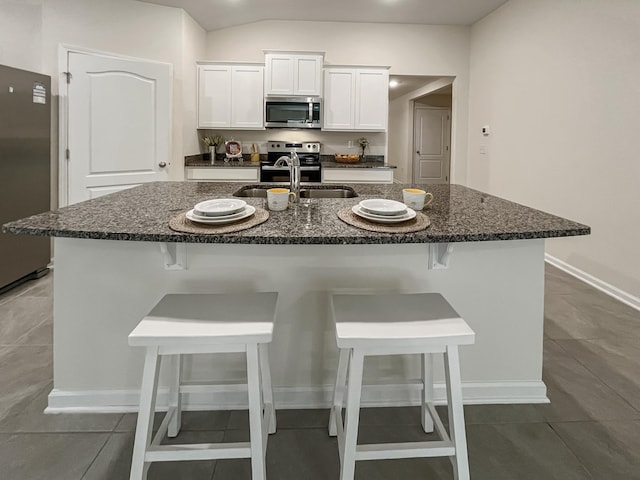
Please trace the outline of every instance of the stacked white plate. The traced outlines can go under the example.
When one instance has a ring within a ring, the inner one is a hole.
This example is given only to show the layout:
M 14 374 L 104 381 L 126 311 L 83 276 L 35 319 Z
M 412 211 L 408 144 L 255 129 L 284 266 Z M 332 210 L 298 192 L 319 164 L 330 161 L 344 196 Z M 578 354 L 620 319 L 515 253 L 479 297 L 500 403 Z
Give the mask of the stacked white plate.
M 237 199 L 214 199 L 198 203 L 194 208 L 186 213 L 187 219 L 198 223 L 218 225 L 232 223 L 248 217 L 254 214 L 256 210 L 253 206 L 247 205 L 245 201 Z
M 353 213 L 360 217 L 373 222 L 388 224 L 399 223 L 416 218 L 416 213 L 413 209 L 409 208 L 403 203 L 397 201 L 384 199 L 370 199 L 362 201 L 357 205 L 352 208 Z

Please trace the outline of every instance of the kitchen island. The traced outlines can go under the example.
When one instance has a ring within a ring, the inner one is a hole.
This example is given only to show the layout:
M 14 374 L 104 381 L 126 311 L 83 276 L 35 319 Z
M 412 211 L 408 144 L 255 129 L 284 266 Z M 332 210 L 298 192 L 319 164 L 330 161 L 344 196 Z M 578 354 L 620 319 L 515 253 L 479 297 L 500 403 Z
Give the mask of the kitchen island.
M 152 183 L 7 224 L 4 231 L 55 237 L 54 312 L 54 388 L 49 397 L 49 411 L 136 411 L 143 353 L 126 345 L 129 332 L 166 292 L 217 292 L 278 291 L 280 295 L 270 356 L 277 408 L 328 407 L 338 356 L 328 311 L 328 293 L 335 290 L 415 292 L 436 291 L 443 293 L 476 332 L 476 344 L 461 351 L 464 400 L 468 403 L 546 402 L 546 389 L 542 380 L 542 358 L 544 271 L 544 238 L 590 234 L 586 226 L 457 185 L 429 185 L 435 201 L 424 211 L 432 223 L 425 231 L 407 234 L 370 232 L 347 225 L 337 217 L 337 211 L 367 198 L 401 199 L 401 185 L 350 185 L 360 196 L 342 199 L 314 199 L 283 212 L 271 212 L 267 222 L 241 232 L 215 235 L 178 233 L 169 228 L 168 221 L 204 199 L 229 197 L 241 186 L 230 183 L 188 182 Z M 364 405 L 404 405 L 419 402 L 419 364 L 416 358 L 400 357 L 376 357 L 365 365 Z M 185 378 L 194 383 L 206 381 L 243 381 L 245 369 L 242 356 L 201 357 L 185 362 Z M 185 391 L 185 408 L 245 407 L 247 394 L 242 388 L 212 387 L 208 396 Z M 436 400 L 444 396 L 441 380 L 436 376 Z M 265 207 L 263 198 L 245 198 L 250 205 Z M 384 387 L 367 382 L 368 377 L 386 381 Z M 159 405 L 166 403 L 166 391 L 160 390 Z

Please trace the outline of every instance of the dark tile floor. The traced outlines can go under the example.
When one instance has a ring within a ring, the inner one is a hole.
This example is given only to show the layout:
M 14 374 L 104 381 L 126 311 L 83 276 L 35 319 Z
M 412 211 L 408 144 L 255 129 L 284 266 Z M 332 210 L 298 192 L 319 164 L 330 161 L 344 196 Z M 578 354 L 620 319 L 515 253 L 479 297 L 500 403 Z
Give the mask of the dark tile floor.
M 640 313 L 616 301 L 548 265 L 546 279 L 544 379 L 548 387 L 551 405 L 524 405 L 469 406 L 465 408 L 472 480 L 578 480 L 640 480 Z M 0 295 L 0 478 L 10 480 L 127 480 L 136 415 L 107 414 L 97 415 L 43 415 L 52 378 L 52 275 Z M 336 441 L 326 435 L 327 410 L 278 411 L 278 432 L 270 437 L 267 464 L 269 478 L 281 480 L 317 480 L 338 479 L 339 469 Z M 424 440 L 417 407 L 364 409 L 361 415 L 360 440 L 368 442 Z M 246 412 L 186 412 L 180 442 L 243 441 L 249 439 Z M 451 467 L 446 459 L 414 459 L 357 463 L 356 478 L 362 480 L 391 479 L 452 479 Z M 148 479 L 231 480 L 251 479 L 248 459 L 181 463 L 153 464 Z

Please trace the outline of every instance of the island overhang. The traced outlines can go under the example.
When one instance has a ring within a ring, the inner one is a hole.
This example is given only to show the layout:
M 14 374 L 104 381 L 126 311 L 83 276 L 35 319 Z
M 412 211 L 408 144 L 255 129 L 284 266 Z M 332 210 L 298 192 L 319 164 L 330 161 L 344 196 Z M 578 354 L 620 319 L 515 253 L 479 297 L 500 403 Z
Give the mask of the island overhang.
M 231 183 L 162 182 L 145 185 L 4 225 L 4 231 L 21 234 L 47 235 L 55 237 L 54 310 L 54 387 L 49 396 L 49 412 L 96 411 L 136 411 L 144 353 L 127 345 L 126 336 L 165 293 L 279 291 L 274 338 L 270 350 L 276 408 L 319 408 L 329 406 L 337 361 L 337 350 L 329 316 L 328 295 L 333 291 L 392 292 L 441 292 L 476 332 L 477 344 L 461 349 L 463 393 L 465 403 L 524 403 L 548 401 L 542 377 L 542 350 L 544 307 L 544 238 L 589 234 L 590 227 L 458 185 L 429 185 L 435 201 L 424 212 L 432 221 L 427 230 L 412 234 L 380 234 L 357 229 L 339 220 L 337 210 L 366 198 L 401 199 L 402 185 L 352 185 L 360 197 L 340 200 L 317 199 L 284 212 L 272 212 L 268 221 L 247 231 L 222 235 L 183 234 L 169 229 L 169 220 L 205 199 L 230 196 L 239 186 Z M 412 357 L 376 358 L 365 369 L 364 405 L 416 405 L 420 398 L 419 361 Z M 184 378 L 188 381 L 243 382 L 243 359 L 206 358 L 185 362 Z M 204 396 L 190 393 L 187 385 L 183 398 L 186 409 L 245 408 L 247 393 L 235 388 L 214 388 Z M 436 376 L 436 401 L 443 401 L 445 391 L 441 376 Z M 253 197 L 247 202 L 262 207 L 265 200 Z M 159 405 L 166 404 L 166 396 L 161 389 Z

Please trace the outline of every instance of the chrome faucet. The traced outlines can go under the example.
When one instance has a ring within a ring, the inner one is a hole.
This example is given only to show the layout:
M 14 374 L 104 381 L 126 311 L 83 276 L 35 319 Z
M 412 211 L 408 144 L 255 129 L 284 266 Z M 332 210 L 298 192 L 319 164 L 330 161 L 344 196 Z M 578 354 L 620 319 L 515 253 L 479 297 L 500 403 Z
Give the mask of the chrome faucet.
M 297 203 L 299 202 L 300 192 L 300 181 L 301 175 L 300 162 L 297 153 L 292 150 L 290 156 L 282 156 L 275 162 L 274 166 L 279 167 L 284 165 L 282 164 L 286 164 L 290 171 L 290 191 L 295 193 L 295 198 L 294 202 Z

